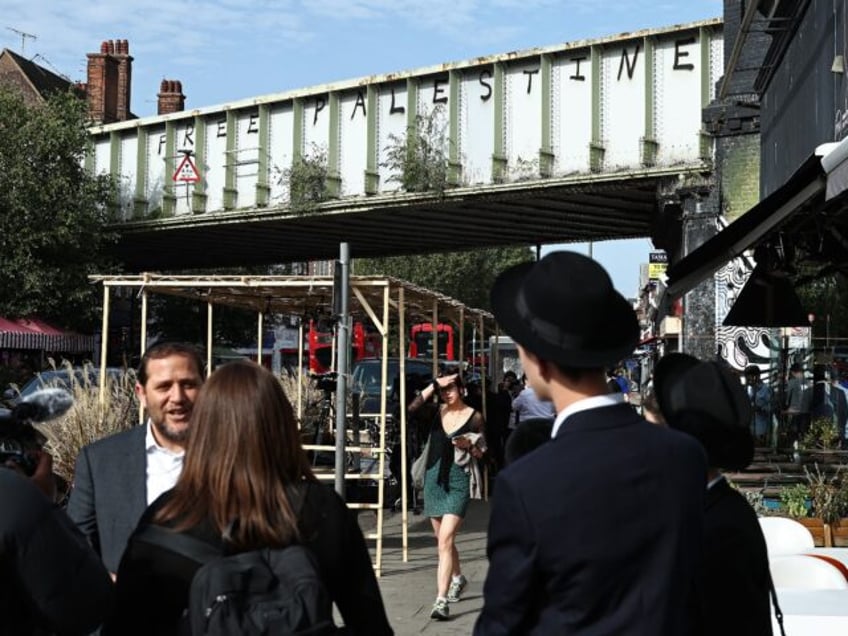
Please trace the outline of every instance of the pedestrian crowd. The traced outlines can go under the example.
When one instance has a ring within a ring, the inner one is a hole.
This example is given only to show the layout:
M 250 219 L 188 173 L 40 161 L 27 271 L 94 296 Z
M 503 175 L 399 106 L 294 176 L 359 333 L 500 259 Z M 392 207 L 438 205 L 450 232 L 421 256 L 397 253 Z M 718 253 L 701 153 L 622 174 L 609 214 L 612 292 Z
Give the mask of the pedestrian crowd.
M 813 364 L 809 375 L 801 362 L 792 362 L 789 367 L 785 382 L 767 381 L 769 373 L 756 364 L 749 364 L 743 371 L 739 380 L 744 385 L 751 408 L 749 425 L 756 444 L 760 446 L 790 445 L 796 442 L 802 443 L 816 421 L 826 420 L 832 429 L 836 440 L 834 445 L 847 449 L 846 434 L 848 427 L 848 379 L 836 364 Z
M 498 325 L 516 342 L 524 377 L 509 372 L 487 399 L 467 389 L 461 375 L 445 371 L 421 389 L 405 408 L 423 423 L 422 450 L 412 472 L 421 471 L 425 515 L 430 519 L 436 544 L 435 599 L 428 615 L 435 621 L 451 620 L 451 605 L 461 601 L 467 582 L 457 539 L 471 498 L 481 497 L 481 474 L 487 464 L 497 466 L 487 538 L 488 565 L 483 606 L 472 632 L 477 636 L 509 634 L 772 634 L 771 601 L 775 602 L 763 537 L 753 511 L 720 472 L 745 468 L 753 456 L 760 388 L 752 374 L 747 390 L 724 366 L 682 354 L 668 355 L 657 364 L 644 419 L 628 401 L 629 389 L 608 373 L 635 349 L 640 331 L 634 309 L 614 288 L 607 272 L 592 259 L 572 252 L 554 252 L 537 261 L 514 266 L 498 276 L 490 295 Z M 393 634 L 361 529 L 340 496 L 317 480 L 302 445 L 292 405 L 274 375 L 247 360 L 226 363 L 205 378 L 201 358 L 191 346 L 163 342 L 150 348 L 141 359 L 135 391 L 146 412 L 145 424 L 93 443 L 80 451 L 67 512 L 53 507 L 40 488 L 50 457 L 43 452 L 34 476 L 0 470 L 1 533 L 0 604 L 12 634 L 100 634 L 305 633 Z M 786 412 L 795 417 L 823 400 L 814 387 L 787 391 Z M 487 421 L 479 400 L 490 399 Z

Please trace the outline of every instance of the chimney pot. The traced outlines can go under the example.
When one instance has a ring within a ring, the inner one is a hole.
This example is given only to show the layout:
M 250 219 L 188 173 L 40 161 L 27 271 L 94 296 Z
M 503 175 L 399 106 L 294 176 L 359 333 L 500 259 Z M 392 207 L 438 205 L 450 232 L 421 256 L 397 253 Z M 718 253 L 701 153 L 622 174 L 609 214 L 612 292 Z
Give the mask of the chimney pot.
M 109 45 L 108 41 L 103 41 L 101 44 L 100 50 L 101 54 L 108 54 L 109 50 Z
M 180 81 L 162 79 L 160 86 L 160 92 L 158 95 L 158 113 L 160 115 L 183 111 L 185 107 L 185 97 L 182 93 L 182 86 Z

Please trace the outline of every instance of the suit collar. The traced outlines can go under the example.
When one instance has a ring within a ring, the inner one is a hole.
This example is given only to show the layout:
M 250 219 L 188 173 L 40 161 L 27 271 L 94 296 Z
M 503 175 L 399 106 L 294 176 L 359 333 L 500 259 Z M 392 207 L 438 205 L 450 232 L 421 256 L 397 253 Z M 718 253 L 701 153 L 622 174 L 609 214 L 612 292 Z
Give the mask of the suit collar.
M 722 475 L 720 479 L 710 487 L 707 490 L 705 502 L 706 508 L 709 508 L 717 502 L 729 492 L 732 488 L 724 476 Z
M 620 402 L 577 411 L 566 418 L 553 436 L 561 439 L 566 434 L 590 430 L 599 430 L 619 427 L 641 420 L 630 405 Z

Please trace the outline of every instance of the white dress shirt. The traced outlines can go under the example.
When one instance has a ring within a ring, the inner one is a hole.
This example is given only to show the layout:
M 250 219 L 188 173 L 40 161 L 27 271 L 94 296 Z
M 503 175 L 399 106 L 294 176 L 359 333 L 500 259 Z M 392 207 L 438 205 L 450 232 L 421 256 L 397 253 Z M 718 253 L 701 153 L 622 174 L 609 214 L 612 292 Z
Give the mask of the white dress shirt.
M 623 393 L 612 393 L 601 395 L 593 396 L 576 401 L 558 413 L 551 432 L 551 438 L 555 438 L 561 425 L 569 416 L 581 411 L 622 404 L 625 402 Z
M 176 452 L 171 451 L 159 445 L 154 438 L 152 431 L 152 424 L 148 419 L 145 445 L 146 449 L 146 482 L 147 502 L 148 506 L 164 492 L 174 487 L 183 467 L 184 451 Z

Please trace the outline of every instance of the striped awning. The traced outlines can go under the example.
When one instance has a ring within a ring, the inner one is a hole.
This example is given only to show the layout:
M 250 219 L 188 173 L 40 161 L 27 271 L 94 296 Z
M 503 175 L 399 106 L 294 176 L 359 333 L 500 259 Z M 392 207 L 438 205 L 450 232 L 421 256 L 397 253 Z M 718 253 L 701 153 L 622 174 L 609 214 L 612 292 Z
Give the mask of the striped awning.
M 0 317 L 0 349 L 41 350 L 68 353 L 81 353 L 93 351 L 95 344 L 94 336 L 64 332 L 41 321 L 23 319 L 19 320 L 12 320 Z

